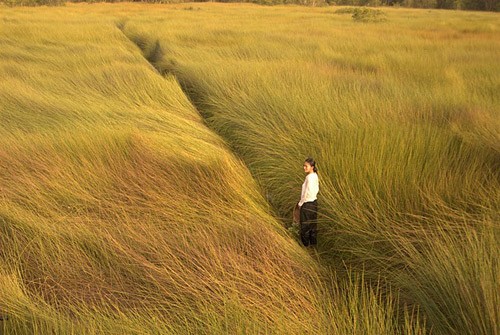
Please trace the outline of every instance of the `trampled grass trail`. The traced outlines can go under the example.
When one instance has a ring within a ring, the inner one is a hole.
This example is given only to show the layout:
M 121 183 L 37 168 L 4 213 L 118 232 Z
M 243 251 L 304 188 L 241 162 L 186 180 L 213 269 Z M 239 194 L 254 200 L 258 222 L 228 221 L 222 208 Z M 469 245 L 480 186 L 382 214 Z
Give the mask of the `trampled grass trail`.
M 0 71 L 0 315 L 10 316 L 0 326 L 5 334 L 49 333 L 66 334 L 402 334 L 498 334 L 498 255 L 499 171 L 498 14 L 388 9 L 387 22 L 362 24 L 331 8 L 270 7 L 236 4 L 195 4 L 162 6 L 131 4 L 79 4 L 60 8 L 0 9 Z M 302 159 L 311 154 L 320 162 L 322 228 L 319 255 L 307 252 L 287 233 L 278 218 L 287 218 L 300 190 Z M 196 111 L 184 93 L 199 107 L 204 119 Z

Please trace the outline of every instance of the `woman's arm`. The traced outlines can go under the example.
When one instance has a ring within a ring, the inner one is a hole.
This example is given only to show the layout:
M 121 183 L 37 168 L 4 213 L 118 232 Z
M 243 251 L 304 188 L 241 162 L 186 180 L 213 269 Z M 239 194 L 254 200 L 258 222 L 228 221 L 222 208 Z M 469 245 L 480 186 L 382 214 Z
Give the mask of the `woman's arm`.
M 298 204 L 299 206 L 300 208 L 306 200 L 306 197 L 308 193 L 309 183 L 309 181 L 307 177 L 306 177 L 304 182 L 302 186 L 301 198 Z

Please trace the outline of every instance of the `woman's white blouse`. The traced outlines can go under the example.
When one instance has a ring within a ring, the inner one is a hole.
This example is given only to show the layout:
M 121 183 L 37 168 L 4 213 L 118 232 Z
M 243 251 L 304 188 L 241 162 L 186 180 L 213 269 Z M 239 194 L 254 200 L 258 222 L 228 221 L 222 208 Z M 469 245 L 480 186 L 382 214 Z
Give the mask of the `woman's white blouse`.
M 317 173 L 314 172 L 307 175 L 304 182 L 302 186 L 301 198 L 298 206 L 302 206 L 305 202 L 309 202 L 313 201 L 317 199 L 317 195 L 319 191 L 319 181 Z

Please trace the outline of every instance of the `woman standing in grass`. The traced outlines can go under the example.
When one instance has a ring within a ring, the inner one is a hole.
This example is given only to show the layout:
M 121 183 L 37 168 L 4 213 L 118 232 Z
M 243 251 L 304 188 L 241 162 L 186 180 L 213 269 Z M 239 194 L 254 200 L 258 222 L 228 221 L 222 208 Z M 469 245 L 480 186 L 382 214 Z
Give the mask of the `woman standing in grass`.
M 304 182 L 302 186 L 301 198 L 298 204 L 300 211 L 300 235 L 303 246 L 316 245 L 317 241 L 317 195 L 319 191 L 319 180 L 318 178 L 316 164 L 313 158 L 307 158 L 303 164 L 304 172 L 307 174 Z

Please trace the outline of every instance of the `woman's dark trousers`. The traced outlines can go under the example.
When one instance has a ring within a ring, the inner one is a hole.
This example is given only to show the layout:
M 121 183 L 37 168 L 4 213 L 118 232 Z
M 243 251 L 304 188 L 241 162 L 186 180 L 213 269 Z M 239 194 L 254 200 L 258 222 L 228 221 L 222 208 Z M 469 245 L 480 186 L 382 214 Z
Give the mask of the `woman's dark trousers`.
M 312 202 L 306 202 L 301 206 L 300 211 L 300 234 L 301 240 L 304 246 L 315 245 L 317 244 L 317 202 L 316 200 Z

